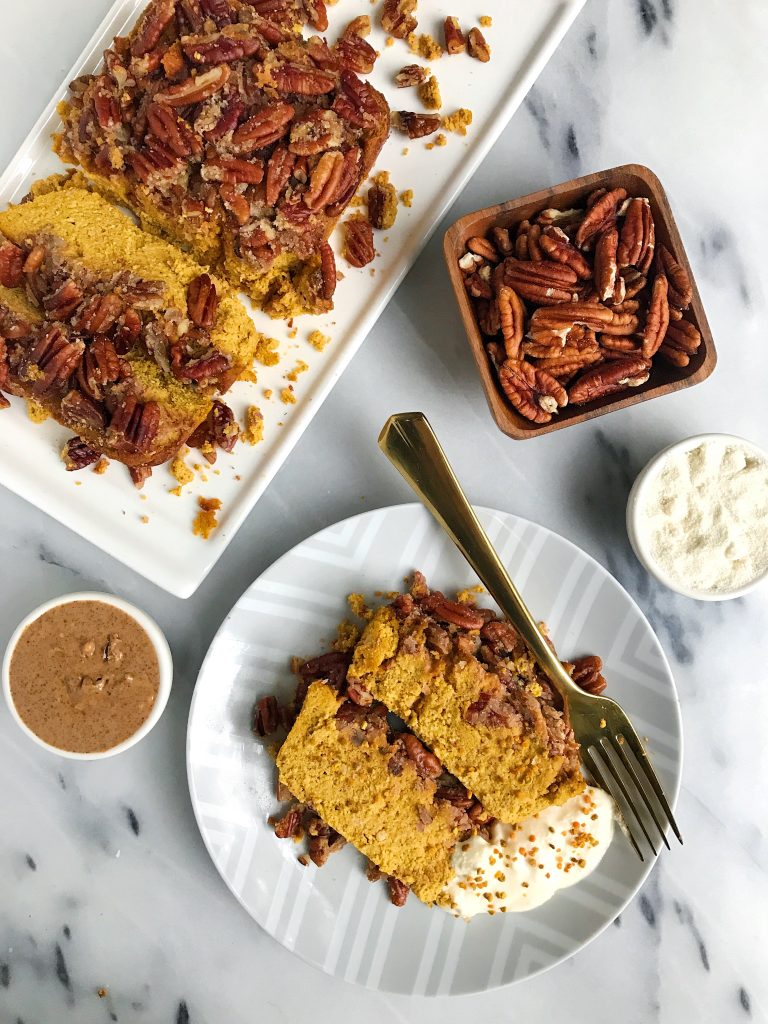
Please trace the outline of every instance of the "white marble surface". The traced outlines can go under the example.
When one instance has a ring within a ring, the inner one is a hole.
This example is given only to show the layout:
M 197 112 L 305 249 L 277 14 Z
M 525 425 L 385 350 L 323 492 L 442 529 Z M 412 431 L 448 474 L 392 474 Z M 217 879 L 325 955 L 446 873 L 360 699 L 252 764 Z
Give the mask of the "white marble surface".
M 448 218 L 583 172 L 634 159 L 654 167 L 668 188 L 720 350 L 715 376 L 695 389 L 526 444 L 507 441 L 491 425 L 442 268 L 439 235 L 433 240 L 298 447 L 198 594 L 187 602 L 172 599 L 9 493 L 0 489 L 0 648 L 23 613 L 48 596 L 90 586 L 112 590 L 144 606 L 167 629 L 178 667 L 172 700 L 160 725 L 143 744 L 116 760 L 83 765 L 46 756 L 18 733 L 5 708 L 0 709 L 0 1018 L 1 1024 L 134 1024 L 245 1024 L 252 1021 L 459 1021 L 469 1015 L 486 1019 L 651 1023 L 768 1021 L 766 829 L 768 754 L 760 731 L 768 715 L 765 663 L 768 591 L 726 604 L 702 604 L 676 597 L 651 583 L 631 555 L 622 525 L 625 498 L 635 471 L 662 445 L 699 431 L 738 432 L 768 446 L 764 176 L 768 164 L 767 7 L 761 0 L 591 0 L 536 87 Z M 418 1001 L 367 993 L 321 975 L 278 947 L 235 904 L 209 861 L 194 825 L 183 766 L 186 714 L 199 662 L 222 617 L 244 587 L 280 553 L 310 532 L 358 510 L 404 500 L 407 491 L 374 446 L 378 429 L 390 412 L 419 406 L 429 414 L 473 500 L 530 517 L 566 535 L 611 569 L 649 614 L 674 668 L 685 714 L 686 764 L 679 814 L 687 845 L 666 855 L 622 919 L 573 961 L 523 985 L 474 999 Z M 0 38 L 0 165 L 5 165 L 108 6 L 108 0 L 5 1 Z

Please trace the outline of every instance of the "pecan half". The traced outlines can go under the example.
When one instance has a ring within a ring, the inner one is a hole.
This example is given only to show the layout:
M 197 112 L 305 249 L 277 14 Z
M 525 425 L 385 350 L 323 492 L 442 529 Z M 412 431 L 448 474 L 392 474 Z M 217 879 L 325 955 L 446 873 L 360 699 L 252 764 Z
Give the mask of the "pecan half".
M 481 693 L 478 699 L 467 706 L 462 717 L 471 725 L 480 725 L 492 728 L 514 728 L 519 730 L 521 726 L 521 716 L 503 696 L 489 693 Z
M 55 320 L 66 320 L 74 313 L 83 298 L 83 291 L 71 278 L 66 280 L 51 293 L 43 298 L 43 306 L 48 317 Z
M 361 149 L 355 145 L 344 153 L 343 163 L 336 190 L 332 200 L 326 207 L 326 214 L 330 217 L 335 217 L 343 211 L 357 190 L 362 172 L 360 164 L 361 160 Z
M 24 282 L 24 275 L 23 271 L 25 260 L 25 255 L 23 250 L 9 241 L 5 241 L 0 246 L 0 285 L 9 288 L 17 288 Z
M 434 114 L 424 114 L 402 110 L 397 112 L 399 127 L 409 138 L 414 139 L 425 137 L 439 130 L 442 122 L 440 115 Z
M 61 453 L 62 460 L 64 461 L 66 470 L 70 472 L 81 470 L 94 463 L 100 458 L 100 453 L 89 445 L 81 438 L 76 436 L 67 441 Z
M 24 363 L 28 368 L 37 367 L 40 372 L 34 376 L 31 391 L 37 397 L 44 396 L 56 387 L 64 384 L 71 376 L 80 362 L 85 345 L 80 341 L 70 342 L 64 329 L 59 323 L 49 327 L 41 336 L 25 357 Z
M 641 274 L 647 274 L 653 258 L 655 239 L 655 228 L 649 202 L 646 198 L 632 198 L 628 202 L 621 230 L 617 253 L 617 260 L 620 268 L 631 266 L 637 268 Z
M 344 256 L 351 266 L 361 268 L 372 262 L 375 256 L 372 228 L 368 221 L 358 220 L 349 220 L 344 222 Z
M 601 195 L 589 208 L 584 218 L 578 225 L 574 238 L 575 244 L 580 248 L 585 248 L 594 237 L 615 223 L 618 206 L 627 196 L 626 190 L 622 188 L 616 188 Z
M 556 306 L 543 306 L 535 310 L 531 317 L 532 328 L 549 327 L 561 328 L 578 324 L 588 327 L 597 332 L 615 335 L 632 335 L 638 327 L 638 319 L 634 314 L 617 312 L 597 302 L 585 303 L 562 303 Z
M 505 283 L 512 286 L 522 298 L 543 305 L 554 305 L 572 300 L 577 279 L 576 273 L 569 267 L 564 264 L 546 261 L 524 261 L 507 258 L 502 265 L 501 275 Z
M 255 159 L 248 160 L 235 157 L 214 157 L 209 159 L 202 165 L 201 172 L 203 179 L 209 181 L 218 181 L 233 184 L 243 183 L 254 184 L 259 184 L 264 176 L 264 166 L 261 160 Z
M 533 422 L 542 424 L 550 422 L 553 414 L 568 403 L 568 395 L 560 383 L 548 373 L 535 367 L 531 364 L 520 360 L 506 360 L 499 370 L 499 379 L 502 389 L 513 406 L 526 418 Z
M 565 264 L 573 270 L 579 280 L 586 280 L 592 279 L 592 270 L 588 262 L 575 246 L 571 243 L 564 231 L 556 226 L 548 226 L 541 231 L 539 242 L 542 250 L 549 259 Z
M 594 275 L 598 296 L 601 301 L 605 302 L 613 298 L 616 290 L 618 275 L 617 248 L 619 240 L 619 233 L 616 227 L 611 227 L 601 233 L 596 243 L 594 257 Z
M 292 838 L 299 833 L 301 824 L 301 812 L 298 807 L 294 807 L 275 823 L 274 830 L 276 837 L 281 839 Z
M 323 32 L 327 30 L 329 25 L 326 5 L 324 0 L 303 0 L 304 7 L 307 21 L 317 32 Z
M 223 64 L 214 67 L 208 71 L 198 75 L 194 74 L 182 82 L 172 85 L 156 94 L 154 99 L 158 103 L 163 103 L 173 107 L 181 107 L 199 103 L 208 98 L 220 92 L 228 82 L 230 75 L 229 65 Z
M 240 154 L 246 154 L 267 146 L 281 139 L 286 133 L 295 112 L 295 107 L 289 103 L 277 102 L 259 110 L 249 118 L 234 131 L 232 138 L 233 149 Z
M 337 57 L 340 65 L 345 69 L 362 74 L 368 74 L 373 70 L 378 54 L 374 47 L 359 35 L 343 35 L 334 46 L 333 50 Z
M 668 347 L 682 351 L 690 355 L 695 353 L 701 345 L 701 334 L 695 325 L 686 320 L 680 319 L 669 323 L 663 344 Z
M 341 91 L 334 101 L 332 108 L 344 119 L 356 127 L 363 127 L 375 119 L 380 110 L 379 100 L 374 89 L 348 69 L 342 69 L 340 79 Z
M 607 683 L 601 672 L 603 665 L 601 658 L 597 656 L 587 656 L 575 660 L 570 666 L 570 675 L 574 682 L 582 689 L 588 693 L 598 695 L 606 689 Z
M 321 297 L 326 300 L 330 300 L 335 292 L 337 281 L 337 271 L 336 267 L 335 256 L 330 244 L 326 242 L 322 246 L 320 250 L 321 290 Z
M 482 62 L 486 62 L 490 61 L 491 55 L 491 50 L 483 34 L 479 28 L 474 27 L 469 30 L 467 37 L 467 51 L 470 56 Z
M 394 225 L 397 215 L 398 203 L 396 190 L 392 184 L 375 182 L 369 189 L 367 195 L 368 218 L 372 226 L 379 230 L 388 230 Z
M 271 206 L 276 206 L 281 195 L 291 176 L 292 170 L 297 157 L 284 145 L 279 145 L 275 149 L 269 159 L 267 166 L 265 188 L 265 201 Z
M 318 96 L 332 92 L 336 85 L 336 76 L 332 73 L 319 68 L 314 68 L 299 64 L 285 63 L 278 66 L 272 70 L 272 79 L 276 88 L 282 93 L 306 96 Z
M 485 618 L 480 612 L 465 604 L 449 600 L 440 591 L 435 591 L 421 600 L 420 605 L 422 609 L 440 621 L 455 625 L 464 630 L 478 630 L 485 624 Z
M 569 389 L 568 396 L 571 404 L 584 404 L 627 389 L 640 386 L 648 380 L 650 371 L 650 362 L 640 355 L 608 362 L 585 371 Z
M 668 283 L 665 274 L 659 273 L 655 278 L 652 286 L 645 326 L 642 335 L 642 354 L 647 359 L 651 359 L 664 340 L 670 322 L 668 296 Z
M 496 263 L 499 261 L 499 254 L 494 245 L 490 240 L 479 236 L 472 236 L 466 242 L 467 248 L 470 252 L 480 256 L 489 262 Z
M 113 342 L 104 335 L 95 337 L 92 343 L 86 349 L 82 360 L 77 370 L 77 378 L 82 391 L 91 399 L 97 401 L 103 397 L 103 389 L 105 385 L 118 380 L 121 373 L 121 362 Z
M 690 355 L 686 352 L 672 346 L 664 342 L 660 347 L 657 353 L 664 361 L 678 368 L 683 368 L 688 366 L 690 362 Z
M 415 14 L 418 0 L 384 0 L 380 20 L 382 28 L 391 35 L 402 39 L 414 32 L 418 24 Z
M 666 246 L 660 244 L 657 257 L 659 268 L 667 277 L 669 284 L 669 300 L 672 305 L 681 310 L 687 309 L 692 299 L 693 293 L 690 277 L 685 269 Z
M 252 732 L 261 737 L 266 737 L 276 732 L 280 724 L 279 707 L 277 699 L 271 694 L 258 700 L 253 708 L 252 723 Z
M 160 406 L 154 401 L 142 404 L 132 395 L 128 395 L 117 405 L 110 421 L 109 432 L 118 444 L 125 443 L 131 451 L 138 453 L 146 452 L 150 447 L 158 432 L 160 421 Z
M 392 876 L 387 876 L 387 881 L 390 897 L 390 902 L 396 907 L 401 907 L 405 905 L 410 890 L 409 886 Z
M 243 226 L 247 224 L 251 218 L 251 206 L 247 197 L 239 190 L 237 185 L 229 183 L 222 183 L 219 190 L 219 196 L 225 208 L 232 216 L 239 226 Z
M 336 147 L 341 143 L 343 136 L 343 131 L 338 115 L 332 110 L 313 109 L 307 111 L 295 119 L 291 126 L 288 148 L 293 153 L 300 156 L 311 156 Z
M 442 766 L 438 758 L 424 747 L 417 737 L 409 733 L 404 733 L 398 738 L 404 747 L 407 758 L 412 761 L 418 773 L 427 778 L 438 778 L 443 772 Z
M 61 402 L 60 409 L 60 416 L 74 429 L 80 429 L 83 425 L 97 429 L 103 429 L 106 422 L 104 410 L 100 403 L 94 401 L 78 390 L 72 390 L 65 395 Z
M 194 63 L 202 65 L 215 65 L 227 63 L 258 54 L 264 50 L 263 38 L 258 34 L 245 31 L 238 27 L 204 36 L 187 36 L 182 39 L 181 46 L 186 57 Z M 165 57 L 163 61 L 165 67 Z
M 152 0 L 142 15 L 136 27 L 131 45 L 131 53 L 135 56 L 142 56 L 150 51 L 157 45 L 164 30 L 170 23 L 174 16 L 176 8 L 176 0 Z
M 454 55 L 463 52 L 466 47 L 466 39 L 460 27 L 458 19 L 452 16 L 447 16 L 444 22 L 444 29 L 445 49 L 449 55 Z
M 73 325 L 75 330 L 82 335 L 91 336 L 108 332 L 114 325 L 125 309 L 124 301 L 114 292 L 110 292 L 104 295 L 94 294 L 82 307 Z
M 518 359 L 523 338 L 525 323 L 525 311 L 522 301 L 513 288 L 507 285 L 502 285 L 497 292 L 496 300 L 500 327 L 504 340 L 504 345 L 507 358 L 514 360 Z
M 318 211 L 335 199 L 341 181 L 344 159 L 340 150 L 334 150 L 323 153 L 311 173 L 309 188 L 304 194 L 304 203 L 310 211 Z
M 192 448 L 203 449 L 202 454 L 210 464 L 214 464 L 216 460 L 216 450 L 210 450 L 217 446 L 228 452 L 232 451 L 239 437 L 239 430 L 232 411 L 225 403 L 219 400 L 214 400 L 211 410 L 206 418 L 193 432 L 187 440 L 187 445 Z
M 202 143 L 184 119 L 179 116 L 173 108 L 159 103 L 152 103 L 147 111 L 147 122 L 150 129 L 155 136 L 167 145 L 176 156 L 183 157 L 198 155 L 202 152 Z
M 193 279 L 187 286 L 187 310 L 190 318 L 196 326 L 206 329 L 210 328 L 214 325 L 219 302 L 216 286 L 208 274 L 204 273 Z
M 430 76 L 430 71 L 426 68 L 416 64 L 405 65 L 396 75 L 394 79 L 395 83 L 398 88 L 406 88 L 420 85 L 427 81 Z

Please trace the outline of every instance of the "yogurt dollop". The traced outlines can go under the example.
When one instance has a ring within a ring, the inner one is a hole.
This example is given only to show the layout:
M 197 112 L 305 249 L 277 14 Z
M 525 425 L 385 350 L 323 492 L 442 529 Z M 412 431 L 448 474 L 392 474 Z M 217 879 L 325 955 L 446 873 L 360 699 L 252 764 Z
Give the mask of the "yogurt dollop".
M 514 826 L 499 823 L 492 828 L 491 841 L 477 835 L 457 845 L 453 855 L 454 877 L 444 890 L 447 897 L 445 908 L 458 917 L 468 919 L 480 913 L 521 912 L 542 905 L 558 891 L 582 880 L 598 866 L 611 841 L 614 825 L 614 805 L 610 796 L 600 789 L 588 786 L 583 792 L 560 806 L 550 807 Z

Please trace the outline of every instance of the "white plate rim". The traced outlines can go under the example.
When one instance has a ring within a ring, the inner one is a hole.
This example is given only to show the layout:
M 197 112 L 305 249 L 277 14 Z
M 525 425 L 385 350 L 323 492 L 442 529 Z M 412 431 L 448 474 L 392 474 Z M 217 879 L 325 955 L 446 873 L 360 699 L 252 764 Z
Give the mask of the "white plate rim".
M 243 592 L 227 613 L 213 638 L 199 669 L 188 714 L 185 747 L 187 779 L 194 817 L 205 847 L 216 870 L 232 895 L 259 928 L 282 947 L 287 948 L 257 920 L 220 868 L 202 822 L 196 795 L 191 756 L 191 740 L 193 721 L 201 690 L 198 685 L 215 655 L 214 648 L 240 602 L 260 579 L 292 555 L 297 548 L 320 537 L 324 532 L 384 511 L 389 512 L 406 509 L 426 510 L 418 502 L 403 502 L 364 511 L 327 525 L 299 541 L 272 562 Z M 673 811 L 677 808 L 682 781 L 685 747 L 681 703 L 668 658 L 644 612 L 623 585 L 595 558 L 572 541 L 553 530 L 516 514 L 482 505 L 472 505 L 477 513 L 499 516 L 507 522 L 509 516 L 523 524 L 533 526 L 558 540 L 599 569 L 615 588 L 623 592 L 641 620 L 658 642 L 663 664 L 670 680 L 671 702 L 675 715 L 675 725 L 679 740 L 672 792 L 667 794 Z M 557 967 L 582 951 L 599 937 L 626 909 L 635 898 L 655 867 L 660 855 L 656 855 L 645 861 L 640 877 L 613 917 L 606 919 L 572 950 L 520 978 L 460 993 L 450 993 L 452 999 L 510 987 L 539 976 Z M 337 974 L 325 971 L 322 965 L 303 955 L 299 949 L 286 950 L 327 975 L 368 990 L 405 995 L 390 989 L 355 981 L 348 981 Z M 436 998 L 431 993 L 418 998 Z M 623 841 L 618 834 L 613 841 Z

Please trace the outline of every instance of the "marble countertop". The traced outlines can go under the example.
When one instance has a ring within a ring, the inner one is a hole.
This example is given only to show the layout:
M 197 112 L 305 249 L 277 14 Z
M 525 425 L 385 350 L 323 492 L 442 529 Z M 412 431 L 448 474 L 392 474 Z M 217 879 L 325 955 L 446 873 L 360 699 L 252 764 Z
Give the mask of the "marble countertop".
M 728 603 L 696 604 L 651 582 L 631 554 L 624 530 L 624 504 L 633 477 L 653 452 L 673 441 L 704 430 L 733 432 L 768 446 L 764 176 L 768 158 L 767 8 L 760 0 L 733 5 L 713 0 L 589 0 L 573 29 L 447 219 L 576 175 L 631 160 L 649 164 L 667 187 L 720 351 L 716 374 L 696 388 L 524 444 L 508 441 L 492 426 L 442 267 L 439 230 L 288 461 L 196 596 L 185 602 L 168 596 L 8 492 L 0 490 L 0 650 L 20 617 L 45 598 L 76 589 L 109 589 L 143 606 L 167 630 L 178 669 L 165 717 L 147 740 L 119 758 L 90 764 L 60 760 L 31 745 L 0 707 L 0 1023 L 5 1024 L 245 1024 L 254 1021 L 416 1021 L 427 1024 L 481 1016 L 487 1021 L 651 1022 L 768 1020 L 767 811 L 768 748 L 755 732 L 768 718 L 765 636 L 768 629 L 768 589 Z M 190 807 L 183 759 L 187 710 L 200 661 L 223 616 L 244 588 L 276 557 L 307 534 L 354 512 L 409 499 L 404 485 L 377 452 L 374 438 L 389 413 L 412 406 L 428 413 L 473 501 L 527 516 L 569 537 L 611 570 L 647 613 L 673 666 L 682 702 L 686 741 L 685 771 L 678 813 L 687 845 L 663 856 L 638 898 L 598 940 L 571 961 L 522 985 L 468 1000 L 417 1000 L 369 993 L 325 976 L 291 956 L 258 928 L 230 896 L 203 848 Z M 111 1 L 3 3 L 0 72 L 3 119 L 0 166 L 5 166 Z

